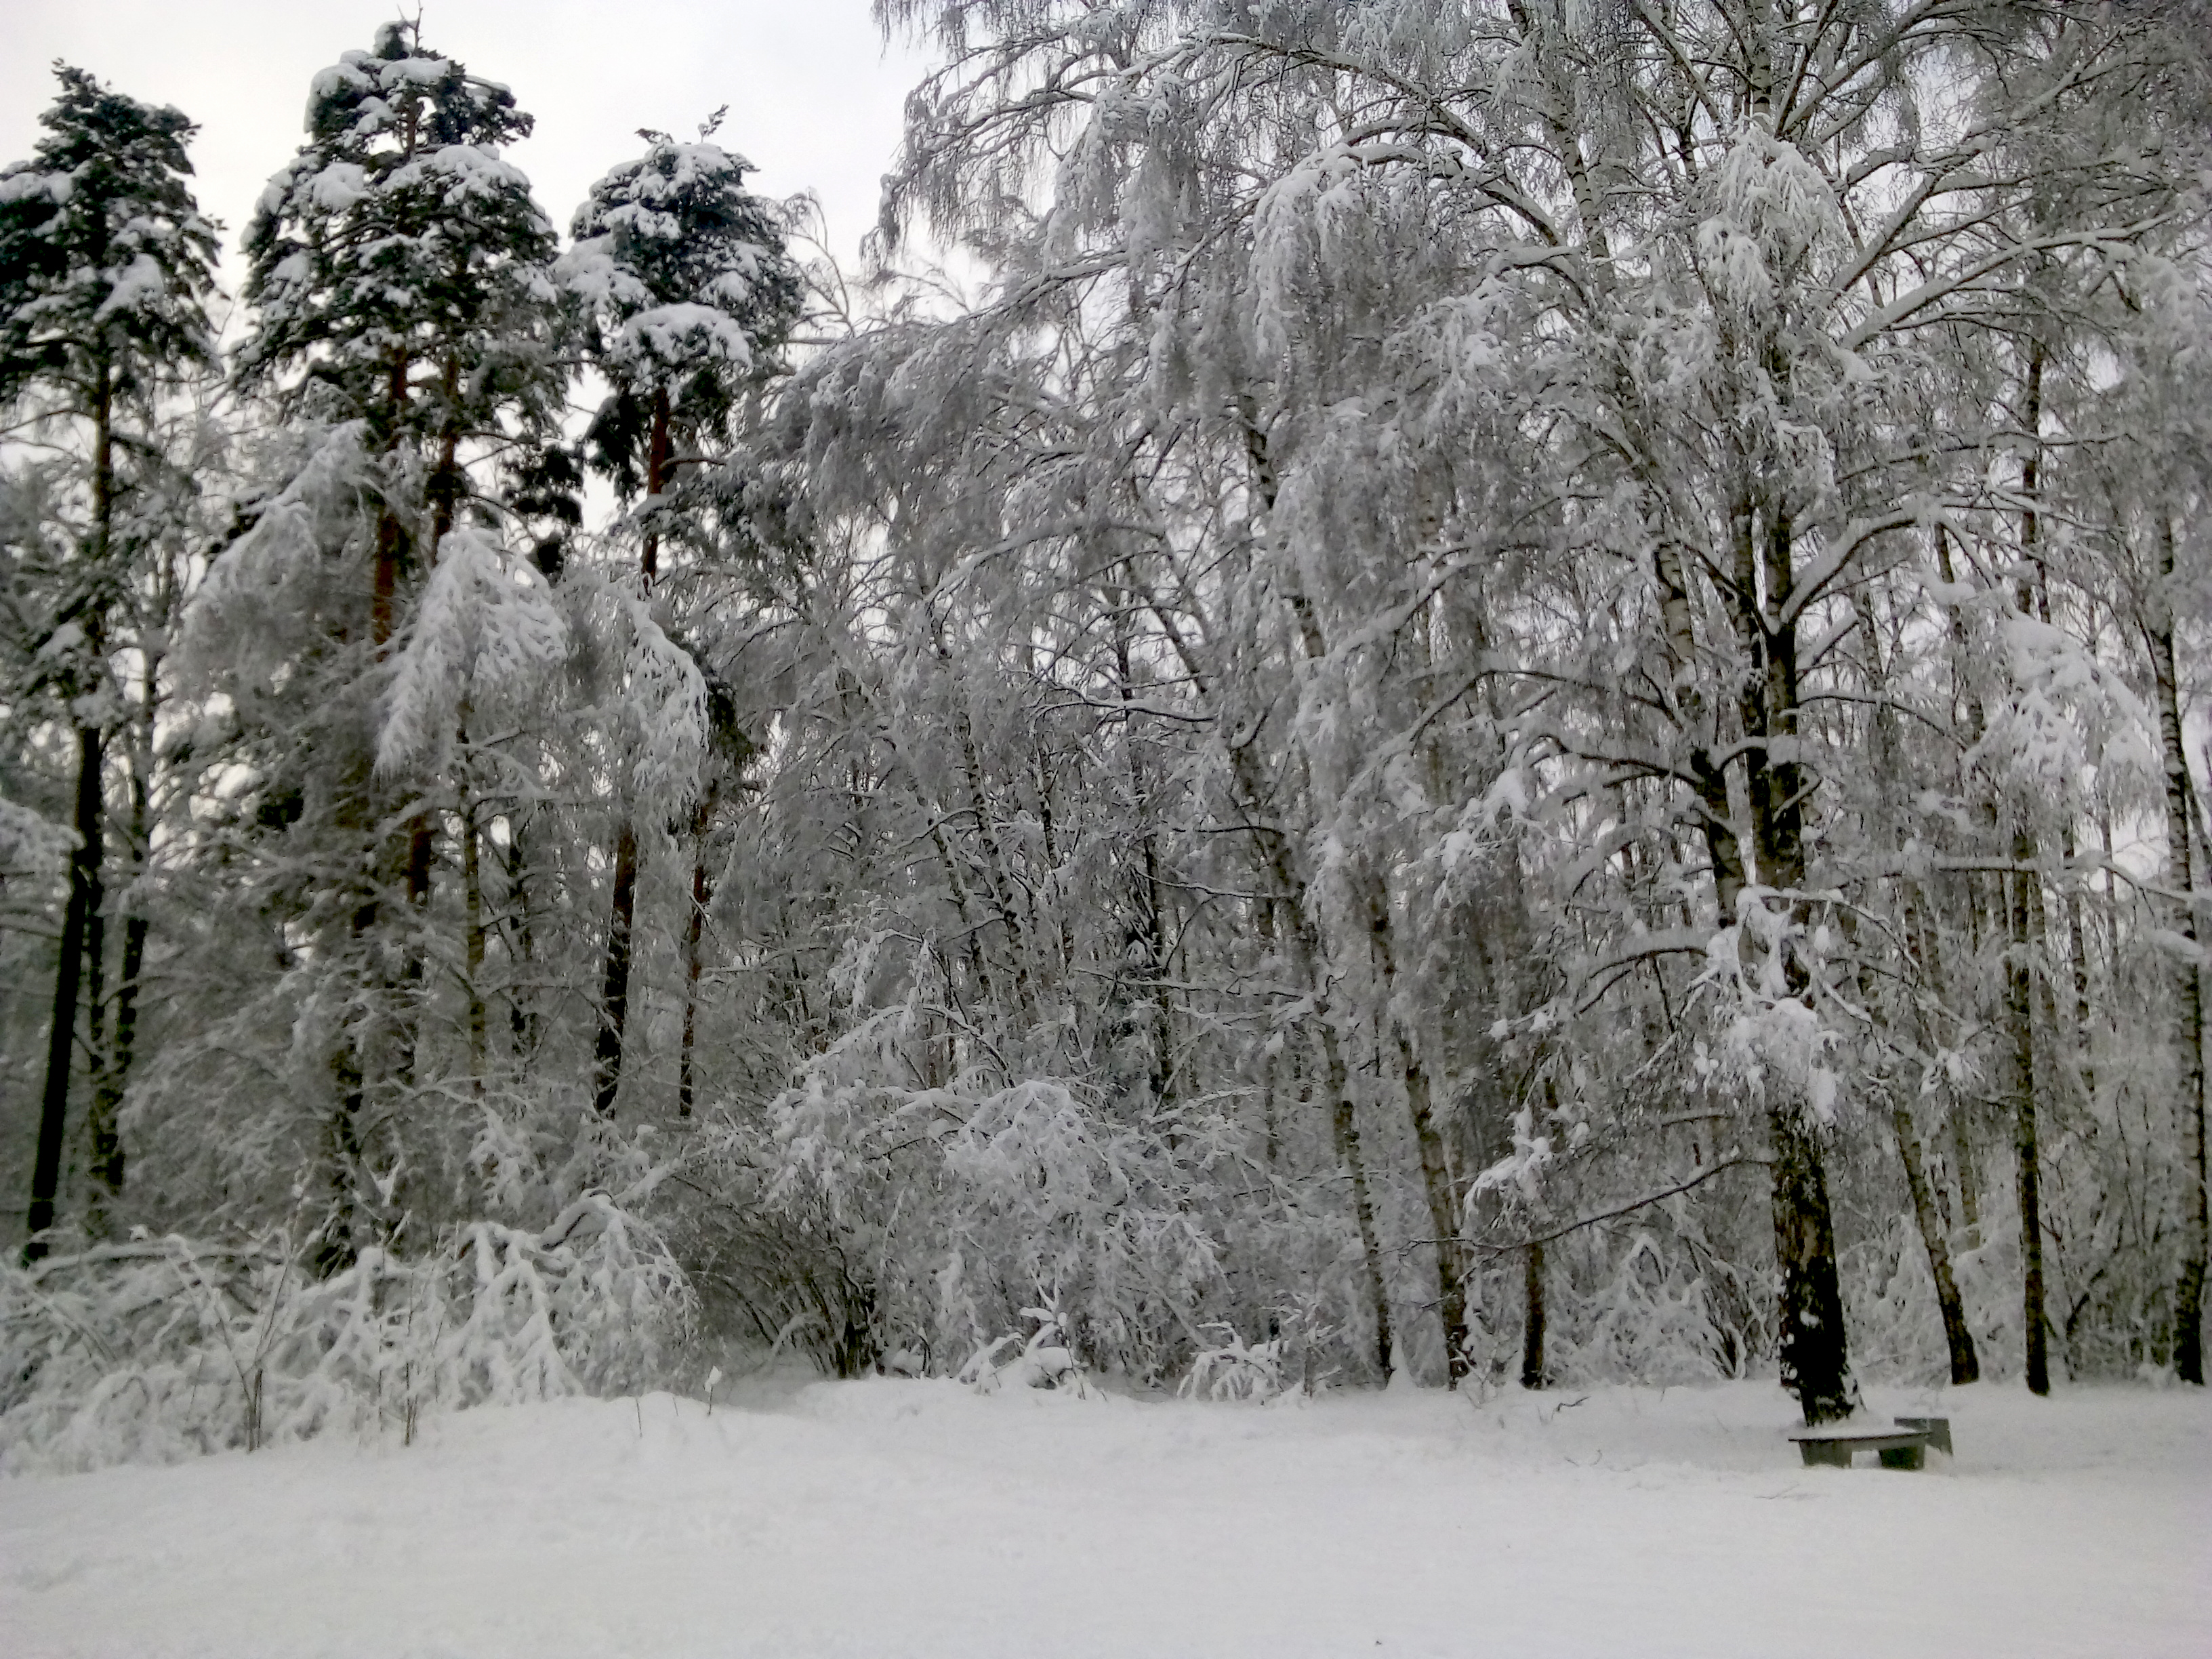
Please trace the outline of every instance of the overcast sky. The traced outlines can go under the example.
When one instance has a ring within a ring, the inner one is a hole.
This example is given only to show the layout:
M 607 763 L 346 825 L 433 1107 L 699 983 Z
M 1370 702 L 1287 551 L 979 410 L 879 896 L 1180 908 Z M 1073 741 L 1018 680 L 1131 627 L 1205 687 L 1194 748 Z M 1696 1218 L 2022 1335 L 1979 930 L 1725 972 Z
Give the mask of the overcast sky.
M 718 140 L 754 162 L 753 188 L 778 198 L 809 187 L 823 198 L 836 252 L 848 258 L 874 220 L 880 178 L 894 159 L 904 94 L 922 72 L 923 58 L 903 46 L 887 52 L 861 0 L 426 0 L 423 43 L 481 76 L 507 84 L 537 120 L 536 134 L 508 153 L 531 175 L 539 202 L 562 232 L 586 188 L 613 164 L 640 151 L 635 129 L 653 127 L 687 137 L 720 104 L 731 108 Z M 191 150 L 201 208 L 224 222 L 225 282 L 239 280 L 238 244 L 265 179 L 300 146 L 310 77 L 349 49 L 369 47 L 378 24 L 398 14 L 394 0 L 0 0 L 0 163 L 27 157 L 40 135 L 36 116 L 54 99 L 51 61 L 62 58 L 142 100 L 173 104 L 201 125 Z

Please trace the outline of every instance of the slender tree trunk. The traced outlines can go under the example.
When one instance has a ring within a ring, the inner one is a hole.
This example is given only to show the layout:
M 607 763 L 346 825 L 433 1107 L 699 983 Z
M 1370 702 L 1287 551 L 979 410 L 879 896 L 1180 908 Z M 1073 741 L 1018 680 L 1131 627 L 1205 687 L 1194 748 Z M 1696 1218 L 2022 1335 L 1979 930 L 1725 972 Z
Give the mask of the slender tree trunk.
M 428 907 L 435 851 L 435 828 L 431 812 L 423 810 L 410 819 L 407 860 L 407 893 L 413 920 L 413 936 L 407 943 L 403 975 L 408 988 L 400 1066 L 403 1080 L 413 1081 L 425 999 L 427 927 L 424 919 Z M 431 469 L 426 489 L 431 510 L 430 531 L 424 561 L 426 568 L 436 566 L 444 540 L 453 528 L 465 482 L 459 462 L 460 368 L 459 358 L 449 355 L 440 379 L 445 406 L 437 457 Z M 471 1073 L 480 1088 L 481 1065 Z M 471 847 L 464 857 L 475 856 Z M 470 994 L 475 997 L 473 975 Z
M 403 1086 L 410 1086 L 416 1079 L 422 1010 L 425 999 L 425 967 L 423 947 L 431 887 L 434 847 L 428 814 L 419 813 L 410 821 L 406 854 L 405 875 L 409 934 L 406 939 L 402 975 L 404 989 L 400 1016 L 397 1073 Z
M 672 482 L 673 454 L 671 399 L 665 387 L 655 389 L 653 409 L 653 423 L 648 442 L 647 492 L 649 507 L 643 535 L 641 563 L 641 584 L 648 592 L 657 578 L 659 536 L 658 513 L 661 498 Z
M 79 840 L 70 862 L 70 883 L 57 968 L 39 1136 L 35 1151 L 25 1262 L 45 1256 L 48 1247 L 40 1235 L 53 1224 L 58 1193 L 82 977 L 87 966 L 88 944 L 100 934 L 103 799 L 103 734 L 95 716 L 77 726 L 78 770 L 74 802 L 74 825 Z M 113 372 L 104 342 L 94 349 L 92 560 L 94 582 L 105 583 L 110 577 L 114 487 L 112 447 Z M 89 654 L 97 659 L 105 635 L 103 600 L 97 588 L 86 607 L 85 631 L 90 641 Z
M 1524 1251 L 1524 1327 L 1520 1382 L 1523 1389 L 1536 1390 L 1545 1387 L 1545 1352 L 1547 1326 L 1545 1247 L 1541 1243 L 1532 1242 Z
M 509 1024 L 515 1057 L 522 1060 L 535 1053 L 538 1041 L 538 997 L 529 981 L 535 971 L 535 938 L 534 913 L 528 884 L 529 873 L 526 848 L 527 811 L 510 814 L 505 860 L 509 896 L 517 937 L 508 953 L 511 976 L 519 981 L 509 990 Z
M 1948 1241 L 1936 1212 L 1924 1165 L 1922 1146 L 1908 1108 L 1901 1103 L 1893 1104 L 1892 1119 L 1917 1223 L 1928 1255 L 1947 1342 L 1951 1382 L 1961 1386 L 1979 1379 L 1978 1358 L 1970 1330 L 1965 1321 L 1962 1301 L 1955 1281 Z
M 1117 626 L 1115 641 L 1117 694 L 1124 711 L 1123 748 L 1129 783 L 1132 814 L 1139 826 L 1136 836 L 1142 865 L 1142 886 L 1136 903 L 1147 960 L 1145 971 L 1151 994 L 1151 1090 L 1155 1109 L 1170 1105 L 1173 1075 L 1173 1004 L 1168 988 L 1168 939 L 1164 916 L 1169 902 L 1162 879 L 1147 783 L 1134 740 L 1134 691 L 1127 627 Z
M 626 818 L 618 833 L 600 1015 L 596 1046 L 595 1109 L 603 1118 L 613 1115 L 623 1064 L 632 958 L 632 938 L 638 865 L 636 838 L 633 826 Z
M 2180 1109 L 2186 1177 L 2183 1261 L 2175 1297 L 2175 1365 L 2182 1380 L 2202 1386 L 2203 1382 L 2203 1304 L 2212 1237 L 2212 1213 L 2208 1211 L 2203 981 L 2193 953 L 2199 939 L 2195 905 L 2197 876 L 2192 856 L 2191 788 L 2185 753 L 2179 699 L 2179 674 L 2173 622 L 2175 554 L 2171 517 L 2161 518 L 2160 587 L 2150 643 L 2158 699 L 2166 805 L 2167 880 L 2177 893 L 2171 925 L 2190 949 L 2173 969 Z
M 125 1188 L 125 1156 L 117 1125 L 135 1054 L 139 987 L 150 925 L 143 910 L 134 908 L 125 915 L 123 953 L 115 994 L 115 1019 L 112 1049 L 100 1071 L 88 1122 L 94 1231 L 101 1231 Z M 141 694 L 130 762 L 130 815 L 128 824 L 132 890 L 143 874 L 150 845 L 150 788 L 161 653 L 141 641 Z
M 685 939 L 685 992 L 678 1078 L 678 1118 L 690 1119 L 694 1111 L 694 1058 L 699 993 L 703 965 L 703 926 L 710 896 L 706 845 L 713 818 L 714 801 L 711 793 L 703 797 L 695 811 L 693 824 L 694 854 L 690 908 Z
M 319 1277 L 332 1277 L 357 1261 L 362 1170 L 362 1128 L 378 1033 L 392 999 L 389 972 L 374 945 L 383 909 L 382 893 L 392 874 L 390 847 L 373 829 L 381 817 L 380 787 L 364 768 L 348 809 L 367 844 L 367 890 L 356 906 L 350 922 L 350 949 L 363 969 L 330 1060 L 337 1104 L 323 1138 L 323 1183 L 328 1209 L 315 1234 L 309 1259 Z M 409 533 L 389 496 L 379 507 L 372 566 L 369 643 L 378 661 L 387 657 L 397 629 L 400 579 L 408 556 Z M 379 453 L 389 465 L 398 452 L 410 392 L 410 360 L 404 349 L 396 349 L 388 365 L 384 401 L 371 420 Z M 412 1065 L 404 1038 L 398 1067 L 403 1075 Z
M 2032 945 L 2028 883 L 2040 878 L 2024 870 L 2010 878 L 2010 945 L 2006 964 L 2006 1023 L 2011 1036 L 2017 1192 L 2022 1258 L 2024 1341 L 2027 1385 L 2039 1395 L 2049 1394 L 2046 1301 L 2040 1218 L 2040 1178 L 2033 1014 L 2033 971 L 2028 957 Z M 2014 850 L 2032 855 L 2032 844 Z
M 465 793 L 462 804 L 462 844 L 465 918 L 465 945 L 471 1085 L 472 1096 L 482 1097 L 488 1057 L 488 1018 L 482 984 L 486 939 L 482 890 L 480 839 L 477 802 Z
M 1324 1061 L 1332 1103 L 1332 1128 L 1336 1152 L 1350 1181 L 1356 1223 L 1361 1242 L 1365 1282 L 1374 1331 L 1376 1368 L 1386 1385 L 1392 1376 L 1392 1329 L 1374 1209 L 1357 1125 L 1348 1069 L 1336 1030 L 1324 1018 L 1321 1024 Z
M 1376 1012 L 1376 1031 L 1394 1030 L 1411 1124 L 1414 1131 L 1425 1200 L 1435 1243 L 1437 1303 L 1445 1344 L 1448 1388 L 1455 1389 L 1468 1370 L 1465 1272 L 1460 1241 L 1460 1221 L 1443 1142 L 1436 1121 L 1430 1081 L 1420 1060 L 1418 1035 L 1395 1010 L 1397 977 L 1393 926 L 1386 879 L 1378 872 L 1369 878 L 1368 900 L 1370 944 L 1379 975 L 1382 1006 Z
M 1335 1151 L 1350 1182 L 1375 1334 L 1376 1370 L 1386 1386 L 1392 1376 L 1392 1339 L 1387 1284 L 1346 1064 L 1339 1034 L 1324 1011 L 1319 1021 Z M 1232 775 L 1242 793 L 1248 822 L 1253 824 L 1262 861 L 1290 911 L 1296 948 L 1306 984 L 1318 993 L 1322 984 L 1320 943 L 1308 905 L 1308 886 L 1296 866 L 1287 837 L 1266 823 L 1270 815 L 1257 809 L 1268 793 L 1261 785 L 1249 744 L 1231 748 Z M 1240 404 L 1253 485 L 1264 512 L 1272 512 L 1276 503 L 1278 484 L 1266 435 L 1248 398 Z M 1287 592 L 1308 660 L 1325 659 L 1328 647 L 1309 598 L 1295 586 Z
M 1893 1120 L 1915 1211 L 1936 1291 L 1954 1385 L 1978 1380 L 1978 1360 L 1956 1282 L 1948 1234 L 1949 1218 L 1940 1188 L 1927 1176 L 1923 1151 L 1908 1107 L 1899 1102 L 1893 1106 Z M 1921 895 L 1915 892 L 1906 898 L 1906 927 L 1913 953 L 1939 1004 L 1948 1000 L 1941 942 Z M 1954 1091 L 1945 1090 L 1959 1158 L 1970 1157 L 1962 1127 L 1962 1107 Z M 1962 1213 L 1972 1217 L 1974 1204 L 1970 1173 L 1962 1168 L 1959 1174 Z
M 88 1139 L 96 1128 L 91 1120 L 107 1089 L 110 1062 L 106 1027 L 106 896 L 103 823 L 102 845 L 91 869 L 83 950 L 83 982 L 81 995 L 85 1012 L 85 1049 L 91 1107 L 87 1121 Z M 94 1237 L 105 1237 L 106 1212 L 100 1185 L 96 1176 L 87 1182 L 85 1221 L 88 1232 Z
M 1438 1297 L 1447 1359 L 1447 1388 L 1455 1389 L 1469 1370 L 1468 1348 L 1469 1331 L 1466 1306 L 1467 1268 L 1461 1241 L 1458 1207 L 1441 1134 L 1437 1125 L 1430 1081 L 1412 1037 L 1401 1031 L 1399 1042 L 1403 1076 L 1416 1139 L 1431 1224 L 1435 1231 Z
M 638 843 L 634 823 L 626 816 L 618 831 L 603 979 L 603 992 L 595 1051 L 594 1108 L 602 1117 L 612 1115 L 618 1093 L 624 1054 L 633 945 L 635 890 L 639 871 Z M 665 388 L 655 389 L 653 422 L 648 445 L 647 495 L 650 506 L 645 523 L 641 556 L 641 586 L 649 593 L 658 573 L 659 499 L 669 485 L 673 458 L 670 398 Z
M 368 1033 L 364 1020 L 356 1015 L 349 1039 L 342 1041 L 333 1054 L 332 1073 L 339 1104 L 327 1124 L 322 1158 L 327 1211 L 313 1240 L 309 1262 L 317 1277 L 328 1279 L 351 1267 L 358 1259 L 359 1242 L 356 1237 L 359 1216 L 362 1146 L 359 1136 L 364 1099 Z
M 26 1263 L 45 1257 L 48 1247 L 41 1235 L 54 1224 L 66 1125 L 70 1077 L 73 1060 L 85 937 L 100 855 L 100 789 L 103 741 L 98 726 L 78 727 L 78 769 L 74 822 L 80 842 L 70 860 L 70 881 L 56 977 L 40 1128 L 33 1168 L 32 1194 L 27 1220 L 30 1237 L 22 1254 Z
M 2014 869 L 2008 879 L 2005 1011 L 2012 1048 L 2017 1195 L 2021 1229 L 2025 1367 L 2027 1387 L 2039 1396 L 2049 1393 L 2046 1291 L 2040 1212 L 2040 1165 L 2033 1013 L 2035 956 L 2044 940 L 2041 876 L 2031 868 L 2041 854 L 2026 802 L 2019 807 L 2011 848 Z M 2022 464 L 2021 544 L 2027 575 L 2015 586 L 2015 606 L 2024 617 L 2038 614 L 2040 563 L 2039 507 L 2042 383 L 2046 356 L 2040 338 L 2031 338 L 2025 380 L 2023 425 L 2031 441 Z

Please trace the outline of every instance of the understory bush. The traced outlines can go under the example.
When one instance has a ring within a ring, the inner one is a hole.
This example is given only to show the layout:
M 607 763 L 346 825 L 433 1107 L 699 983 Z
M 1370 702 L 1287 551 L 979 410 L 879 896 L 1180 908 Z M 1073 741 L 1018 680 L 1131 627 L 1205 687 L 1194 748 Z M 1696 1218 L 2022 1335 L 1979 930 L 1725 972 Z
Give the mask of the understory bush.
M 341 1272 L 318 1278 L 291 1241 L 271 1234 L 224 1246 L 175 1235 L 100 1246 L 0 1271 L 0 1471 L 82 1470 L 123 1462 L 169 1462 L 226 1449 L 252 1449 L 331 1431 L 398 1432 L 410 1442 L 423 1413 L 618 1390 L 653 1378 L 690 1317 L 691 1290 L 657 1236 L 600 1193 L 574 1201 L 542 1233 L 484 1220 L 453 1228 L 434 1251 L 410 1256 L 368 1248 Z

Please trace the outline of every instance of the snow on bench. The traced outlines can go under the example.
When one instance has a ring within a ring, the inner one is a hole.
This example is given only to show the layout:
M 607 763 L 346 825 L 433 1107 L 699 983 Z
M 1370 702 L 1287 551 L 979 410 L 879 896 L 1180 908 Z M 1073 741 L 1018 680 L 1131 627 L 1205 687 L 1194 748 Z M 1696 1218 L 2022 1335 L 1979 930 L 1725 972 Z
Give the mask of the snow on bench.
M 1949 1455 L 1953 1449 L 1948 1418 L 1896 1418 L 1894 1430 L 1854 1427 L 1847 1424 L 1791 1431 L 1788 1437 L 1798 1443 L 1804 1465 L 1849 1468 L 1856 1451 L 1875 1450 L 1884 1468 L 1915 1470 L 1923 1468 L 1926 1448 L 1932 1444 Z

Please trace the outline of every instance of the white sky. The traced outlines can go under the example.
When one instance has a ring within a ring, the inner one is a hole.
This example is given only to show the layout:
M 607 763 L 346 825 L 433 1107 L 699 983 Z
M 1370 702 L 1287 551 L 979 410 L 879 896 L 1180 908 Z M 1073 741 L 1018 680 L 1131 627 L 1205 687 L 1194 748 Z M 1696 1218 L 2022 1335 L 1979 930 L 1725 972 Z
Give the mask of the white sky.
M 562 233 L 592 181 L 642 148 L 635 130 L 649 126 L 687 137 L 720 104 L 731 108 L 717 140 L 754 162 L 751 187 L 775 197 L 811 187 L 823 200 L 834 251 L 848 260 L 875 218 L 880 178 L 894 161 L 904 94 L 923 73 L 923 58 L 902 46 L 886 52 L 864 0 L 426 0 L 423 42 L 482 77 L 507 84 L 538 123 L 534 136 L 508 153 L 531 176 L 538 200 Z M 202 128 L 191 151 L 201 209 L 224 222 L 225 283 L 234 287 L 242 268 L 235 252 L 265 179 L 300 146 L 310 77 L 348 49 L 369 47 L 377 25 L 398 15 L 398 0 L 0 0 L 0 163 L 27 157 L 41 134 L 36 116 L 54 100 L 51 61 L 60 57 L 141 100 L 175 105 Z

